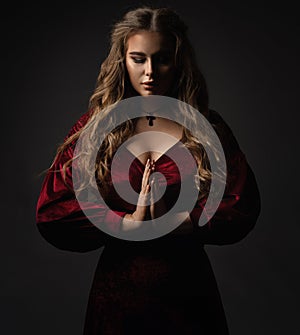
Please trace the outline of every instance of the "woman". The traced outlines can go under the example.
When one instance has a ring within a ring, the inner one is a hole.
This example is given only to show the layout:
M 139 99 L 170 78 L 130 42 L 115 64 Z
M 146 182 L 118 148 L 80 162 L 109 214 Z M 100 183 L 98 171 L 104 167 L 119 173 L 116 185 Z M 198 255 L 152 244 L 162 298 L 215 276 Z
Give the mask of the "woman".
M 87 308 L 84 334 L 151 334 L 155 333 L 186 334 L 228 334 L 226 319 L 215 278 L 203 246 L 207 244 L 225 244 L 234 243 L 245 237 L 254 227 L 260 211 L 260 199 L 255 178 L 231 131 L 217 112 L 208 109 L 208 96 L 205 81 L 197 66 L 191 45 L 188 40 L 186 26 L 174 11 L 167 9 L 138 8 L 127 13 L 120 22 L 115 24 L 111 37 L 111 50 L 102 65 L 95 90 L 91 98 L 88 112 L 79 119 L 58 149 L 57 154 L 44 180 L 37 206 L 37 222 L 39 230 L 46 240 L 60 249 L 84 252 L 105 246 L 96 271 Z M 73 189 L 71 168 L 75 146 L 81 134 L 97 115 L 102 117 L 107 108 L 127 97 L 159 95 L 178 99 L 197 109 L 215 129 L 223 146 L 227 165 L 227 176 L 224 196 L 214 216 L 203 226 L 197 225 L 206 201 L 211 181 L 211 173 L 207 155 L 203 147 L 190 131 L 176 122 L 165 118 L 144 116 L 126 121 L 106 136 L 99 150 L 96 163 L 96 176 L 98 188 L 106 202 L 118 216 L 117 220 L 109 215 L 106 207 L 99 204 L 94 210 L 96 220 L 125 231 L 161 216 L 173 206 L 180 186 L 178 170 L 168 155 L 183 157 L 181 142 L 188 148 L 197 163 L 198 175 L 202 183 L 196 205 L 179 227 L 167 234 L 158 238 L 142 241 L 132 241 L 119 239 L 98 229 L 84 214 L 77 200 Z M 138 134 L 144 134 L 151 129 L 170 135 L 179 141 L 173 145 L 161 145 L 155 150 L 147 151 L 145 141 L 138 144 L 144 149 L 137 157 L 128 151 L 121 157 L 124 161 L 133 159 L 128 176 L 133 187 L 140 195 L 140 201 L 135 205 L 128 203 L 117 194 L 111 182 L 110 170 L 114 155 L 122 143 Z M 162 173 L 166 176 L 166 191 L 161 199 L 148 205 L 147 196 L 154 196 L 161 185 L 151 177 L 154 171 Z

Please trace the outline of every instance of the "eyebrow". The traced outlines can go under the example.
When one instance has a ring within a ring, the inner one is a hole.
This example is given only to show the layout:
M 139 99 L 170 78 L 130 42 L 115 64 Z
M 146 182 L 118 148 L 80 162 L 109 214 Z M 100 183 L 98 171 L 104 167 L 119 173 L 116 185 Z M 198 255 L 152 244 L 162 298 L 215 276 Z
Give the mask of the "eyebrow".
M 128 53 L 131 55 L 146 56 L 146 54 L 142 52 L 133 51 L 133 52 Z
M 146 54 L 142 52 L 134 51 L 133 51 L 129 53 L 129 55 L 144 56 L 146 56 Z M 168 50 L 159 50 L 159 51 L 154 54 L 154 55 L 161 54 L 170 54 L 172 53 Z

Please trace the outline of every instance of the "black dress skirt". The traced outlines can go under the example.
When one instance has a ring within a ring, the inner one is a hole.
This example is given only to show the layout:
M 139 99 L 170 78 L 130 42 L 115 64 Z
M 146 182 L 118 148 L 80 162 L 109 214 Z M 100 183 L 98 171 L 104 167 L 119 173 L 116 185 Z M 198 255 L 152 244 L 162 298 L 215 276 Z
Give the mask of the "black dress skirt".
M 135 242 L 113 243 L 104 248 L 97 267 L 91 291 L 86 316 L 84 335 L 109 334 L 195 334 L 228 334 L 226 320 L 218 288 L 208 257 L 202 245 L 193 239 L 178 238 L 170 240 L 162 238 L 152 242 Z

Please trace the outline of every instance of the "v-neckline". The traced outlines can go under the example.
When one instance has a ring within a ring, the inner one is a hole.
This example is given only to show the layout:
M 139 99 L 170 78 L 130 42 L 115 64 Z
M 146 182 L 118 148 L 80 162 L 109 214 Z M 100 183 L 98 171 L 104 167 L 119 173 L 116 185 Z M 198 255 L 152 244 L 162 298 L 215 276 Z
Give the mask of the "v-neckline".
M 155 165 L 157 166 L 163 158 L 167 157 L 167 154 L 179 144 L 183 144 L 181 140 L 178 140 L 155 160 Z M 144 168 L 145 168 L 145 164 L 137 157 L 126 147 L 127 151 L 134 157 L 134 161 L 136 161 Z

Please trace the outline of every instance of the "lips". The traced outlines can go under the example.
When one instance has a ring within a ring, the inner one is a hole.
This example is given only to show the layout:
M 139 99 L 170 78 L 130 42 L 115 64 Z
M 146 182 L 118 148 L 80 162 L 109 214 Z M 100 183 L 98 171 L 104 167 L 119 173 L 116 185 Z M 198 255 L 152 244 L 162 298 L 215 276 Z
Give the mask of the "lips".
M 146 82 L 142 82 L 143 86 L 144 85 L 154 86 L 154 82 L 152 81 L 148 81 Z
M 142 82 L 142 84 L 144 87 L 146 89 L 150 90 L 154 88 L 155 86 L 155 85 L 154 81 L 146 81 Z

